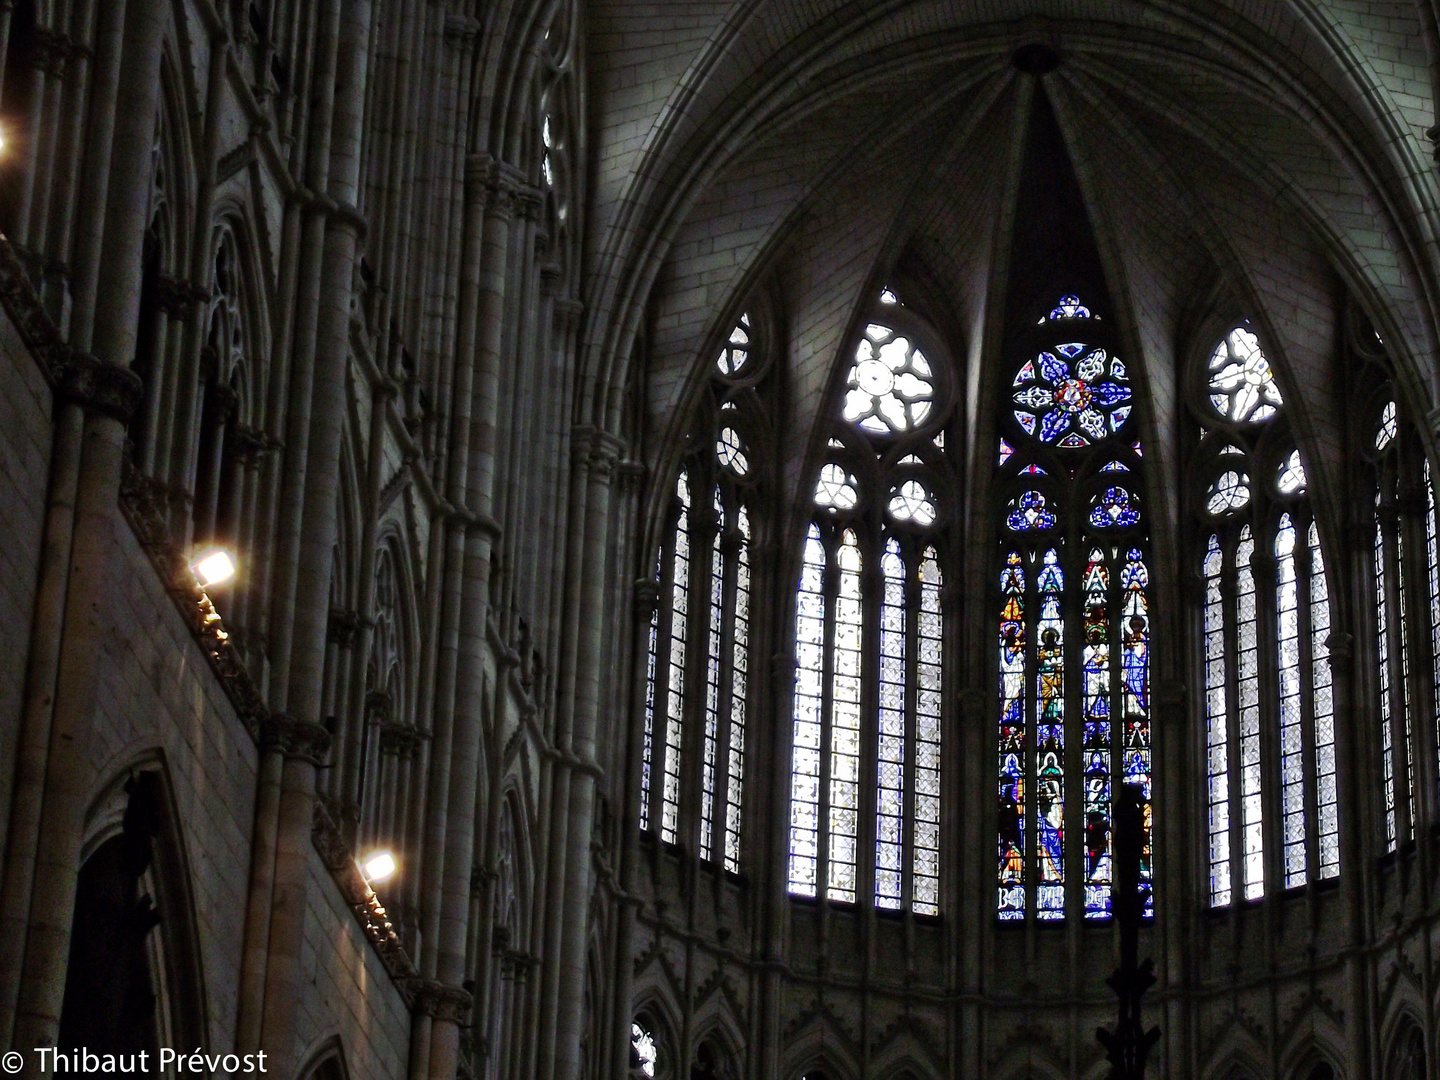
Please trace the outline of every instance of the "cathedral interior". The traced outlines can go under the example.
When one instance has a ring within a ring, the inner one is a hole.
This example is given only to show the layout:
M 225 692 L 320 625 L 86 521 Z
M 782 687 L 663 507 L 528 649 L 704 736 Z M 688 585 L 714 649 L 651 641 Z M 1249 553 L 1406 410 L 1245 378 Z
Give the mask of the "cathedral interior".
M 0 1052 L 27 1077 L 67 1072 L 56 1052 L 129 1055 L 147 1075 L 234 1074 L 161 1053 L 233 1055 L 285 1080 L 1089 1080 L 1113 1075 L 1096 1028 L 1115 1026 L 1123 905 L 1140 902 L 1139 953 L 1155 963 L 1142 1020 L 1158 1030 L 1146 1075 L 1184 1080 L 1440 1079 L 1440 529 L 1440 5 L 1410 0 L 0 0 Z

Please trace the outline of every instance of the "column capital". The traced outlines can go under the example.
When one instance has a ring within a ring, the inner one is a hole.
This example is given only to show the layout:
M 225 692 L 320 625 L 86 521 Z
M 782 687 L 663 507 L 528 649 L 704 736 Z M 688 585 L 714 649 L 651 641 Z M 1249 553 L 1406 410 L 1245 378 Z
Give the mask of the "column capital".
M 144 387 L 141 379 L 127 367 L 103 361 L 77 350 L 68 350 L 54 372 L 55 383 L 59 396 L 84 408 L 113 418 L 127 425 L 136 412 L 143 397 Z
M 461 1025 L 468 1022 L 472 1007 L 472 995 L 465 989 L 430 979 L 417 979 L 414 983 L 415 1011 L 436 1020 Z
M 286 757 L 307 760 L 318 766 L 322 764 L 330 748 L 331 734 L 321 725 L 294 719 L 284 713 L 271 713 L 261 720 L 260 742 L 263 748 L 276 750 Z

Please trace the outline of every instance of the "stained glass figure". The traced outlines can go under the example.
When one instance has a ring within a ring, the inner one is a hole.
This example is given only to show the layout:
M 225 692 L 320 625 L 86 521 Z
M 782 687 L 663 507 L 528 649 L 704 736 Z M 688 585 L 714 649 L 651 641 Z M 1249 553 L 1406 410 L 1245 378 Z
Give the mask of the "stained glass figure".
M 1137 506 L 1138 502 L 1126 488 L 1114 484 L 1092 499 L 1092 508 L 1089 518 L 1090 524 L 1097 528 L 1119 528 L 1132 527 L 1140 522 L 1140 514 Z
M 1216 347 L 1209 364 L 1209 388 L 1211 404 L 1220 416 L 1233 422 L 1256 423 L 1274 415 L 1283 402 L 1269 362 L 1255 334 L 1245 327 L 1237 327 Z
M 882 324 L 870 323 L 857 348 L 847 382 L 848 388 L 843 409 L 844 418 L 869 432 L 880 434 L 896 434 L 911 430 L 924 423 L 933 408 L 934 376 L 929 360 L 911 339 Z
M 1139 548 L 1131 547 L 1126 553 L 1120 584 L 1122 639 L 1121 707 L 1124 724 L 1121 751 L 1123 782 L 1140 788 L 1143 831 L 1141 853 L 1140 879 L 1144 884 L 1152 881 L 1153 830 L 1152 825 L 1152 785 L 1153 767 L 1150 732 L 1150 696 L 1148 571 Z M 1153 914 L 1153 891 L 1147 895 L 1145 914 Z
M 1037 579 L 1039 609 L 1037 624 L 1035 788 L 1038 868 L 1036 898 L 1036 916 L 1042 920 L 1064 918 L 1064 910 L 1065 692 L 1064 679 L 1065 653 L 1063 608 L 1064 576 L 1056 549 L 1046 551 Z
M 1018 532 L 1042 531 L 1054 528 L 1057 523 L 1057 516 L 1047 508 L 1045 496 L 1038 491 L 1028 490 L 1010 502 L 1010 511 L 1006 518 L 1006 525 L 1011 531 Z
M 1026 768 L 1027 726 L 1025 598 L 1026 576 L 1021 554 L 1013 550 L 1007 555 L 1000 581 L 1002 600 L 999 625 L 998 652 L 1000 674 L 998 791 L 999 885 L 998 914 L 1002 920 L 1023 918 L 1027 907 L 1026 874 Z
M 716 361 L 717 370 L 722 376 L 733 377 L 741 373 L 749 359 L 751 344 L 751 325 L 748 313 L 744 313 L 737 324 L 732 330 Z
M 1026 433 L 1044 442 L 1067 448 L 1087 446 L 1119 431 L 1130 415 L 1132 394 L 1124 364 L 1101 348 L 1070 342 L 1042 352 L 1021 367 L 1014 380 L 1014 417 Z
M 1089 554 L 1083 581 L 1082 644 L 1083 723 L 1082 746 L 1084 774 L 1085 917 L 1098 918 L 1110 915 L 1112 875 L 1111 824 L 1113 729 L 1111 704 L 1110 575 L 1103 550 L 1094 547 Z

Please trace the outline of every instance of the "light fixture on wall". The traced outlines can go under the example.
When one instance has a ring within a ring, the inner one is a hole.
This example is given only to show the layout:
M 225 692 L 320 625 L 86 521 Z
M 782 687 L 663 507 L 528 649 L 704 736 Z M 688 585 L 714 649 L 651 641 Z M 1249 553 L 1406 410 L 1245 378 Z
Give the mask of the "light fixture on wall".
M 378 850 L 368 855 L 360 865 L 361 871 L 367 882 L 373 885 L 389 879 L 396 872 L 398 865 L 396 860 L 392 853 L 387 850 Z
M 192 564 L 192 569 L 202 586 L 208 588 L 224 583 L 235 575 L 235 563 L 227 551 L 220 549 L 214 549 L 203 553 Z

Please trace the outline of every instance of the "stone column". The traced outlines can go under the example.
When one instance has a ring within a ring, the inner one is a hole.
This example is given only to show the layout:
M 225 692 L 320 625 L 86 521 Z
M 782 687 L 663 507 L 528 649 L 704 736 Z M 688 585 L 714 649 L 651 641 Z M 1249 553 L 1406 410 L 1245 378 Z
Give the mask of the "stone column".
M 601 664 L 605 620 L 604 599 L 608 561 L 610 488 L 614 467 L 623 449 L 620 441 L 600 430 L 590 431 L 589 489 L 583 531 L 586 538 L 585 560 L 578 588 L 576 618 L 580 633 L 577 652 L 571 751 L 576 761 L 570 784 L 567 854 L 563 898 L 563 939 L 558 961 L 561 989 L 559 1000 L 554 1075 L 560 1080 L 580 1080 L 580 1042 L 585 1030 L 584 999 L 590 903 L 594 799 L 598 768 L 595 762 L 596 737 L 600 718 Z

